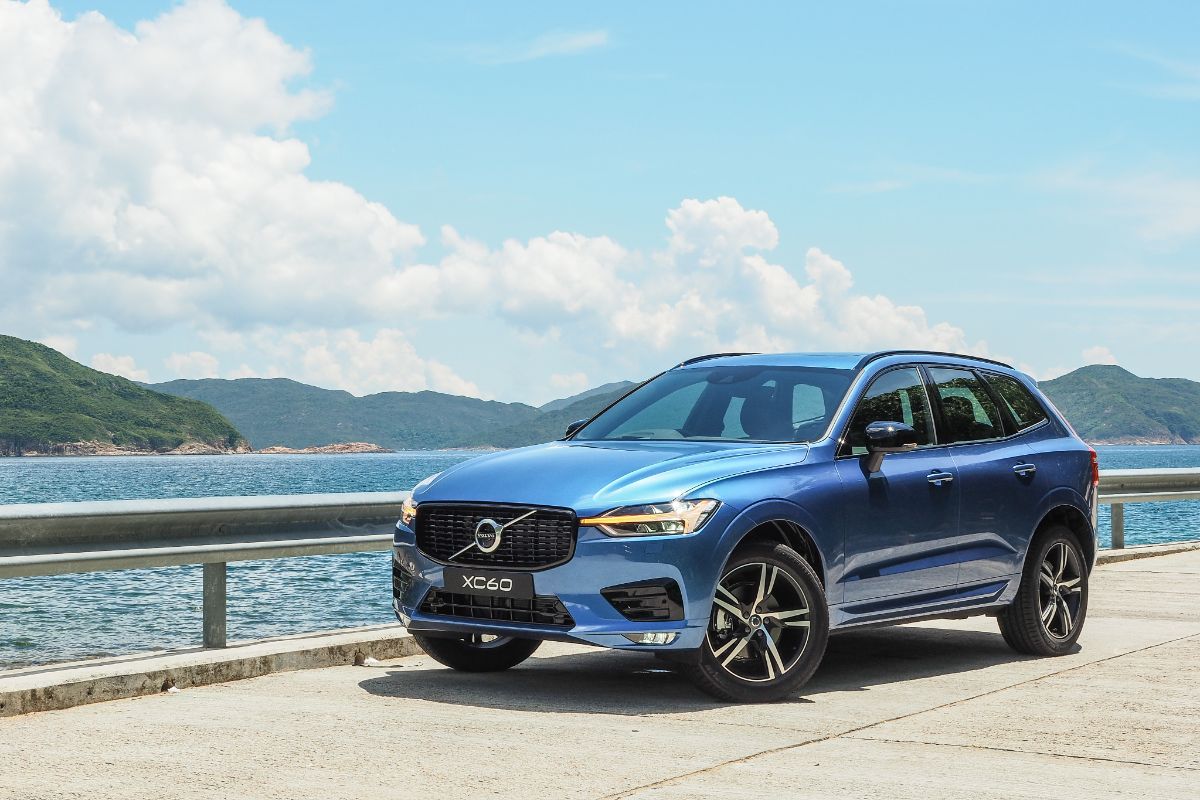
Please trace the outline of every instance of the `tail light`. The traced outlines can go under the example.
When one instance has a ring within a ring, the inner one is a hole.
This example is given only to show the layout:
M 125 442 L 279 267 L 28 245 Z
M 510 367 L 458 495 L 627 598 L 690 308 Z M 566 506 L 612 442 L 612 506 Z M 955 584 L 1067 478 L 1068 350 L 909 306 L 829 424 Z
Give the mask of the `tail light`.
M 1098 453 L 1093 449 L 1089 447 L 1091 459 L 1092 483 L 1093 486 L 1098 486 L 1100 481 L 1100 477 L 1098 459 Z

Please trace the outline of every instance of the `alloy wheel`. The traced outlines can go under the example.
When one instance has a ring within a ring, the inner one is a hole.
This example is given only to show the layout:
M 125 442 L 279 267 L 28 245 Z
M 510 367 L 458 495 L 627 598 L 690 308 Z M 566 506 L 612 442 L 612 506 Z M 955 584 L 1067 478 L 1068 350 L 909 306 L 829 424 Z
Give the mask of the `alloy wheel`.
M 1066 639 L 1072 634 L 1079 612 L 1082 599 L 1082 565 L 1076 552 L 1065 542 L 1059 541 L 1049 548 L 1040 567 L 1039 580 L 1040 621 L 1047 634 L 1055 639 Z
M 712 654 L 723 670 L 741 680 L 752 682 L 772 681 L 788 673 L 801 658 L 809 642 L 811 626 L 811 600 L 798 581 L 785 570 L 772 564 L 754 562 L 737 566 L 724 575 L 718 583 L 707 639 Z

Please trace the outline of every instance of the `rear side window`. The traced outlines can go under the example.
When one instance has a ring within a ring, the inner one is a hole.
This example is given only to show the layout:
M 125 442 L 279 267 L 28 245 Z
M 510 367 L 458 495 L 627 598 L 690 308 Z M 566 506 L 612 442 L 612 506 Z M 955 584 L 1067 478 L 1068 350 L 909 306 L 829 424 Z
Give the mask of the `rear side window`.
M 998 409 L 982 382 L 969 370 L 935 367 L 930 367 L 929 372 L 936 388 L 941 405 L 943 429 L 938 430 L 941 443 L 980 441 L 1004 437 L 1004 431 Z
M 902 422 L 916 429 L 919 444 L 932 444 L 930 418 L 927 396 L 919 371 L 914 368 L 902 368 L 886 372 L 876 378 L 859 402 L 849 427 L 843 454 L 861 455 L 866 453 L 865 429 L 870 423 L 878 421 Z
M 987 373 L 984 377 L 1008 409 L 1019 432 L 1037 424 L 1047 418 L 1045 410 L 1028 389 L 1019 381 L 1009 376 Z

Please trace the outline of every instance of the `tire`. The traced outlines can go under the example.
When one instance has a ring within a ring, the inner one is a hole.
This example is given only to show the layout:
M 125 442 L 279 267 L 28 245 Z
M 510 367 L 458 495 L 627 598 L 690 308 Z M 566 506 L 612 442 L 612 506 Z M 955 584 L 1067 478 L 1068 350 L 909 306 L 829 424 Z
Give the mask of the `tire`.
M 1060 656 L 1072 651 L 1081 632 L 1086 616 L 1088 597 L 1088 574 L 1085 558 L 1077 538 L 1067 527 L 1056 525 L 1046 529 L 1033 540 L 1022 574 L 1022 580 L 1014 602 L 1000 612 L 997 618 L 1000 630 L 1007 644 L 1019 653 L 1041 656 Z
M 720 700 L 739 703 L 768 702 L 783 699 L 808 681 L 823 659 L 828 636 L 829 616 L 823 587 L 810 565 L 797 552 L 784 544 L 753 544 L 735 551 L 721 572 L 706 638 L 696 659 L 681 668 L 698 688 Z
M 468 672 L 494 672 L 507 670 L 526 660 L 538 649 L 542 641 L 507 637 L 484 637 L 476 634 L 463 638 L 446 638 L 427 636 L 414 632 L 413 637 L 422 650 L 441 664 L 456 670 Z

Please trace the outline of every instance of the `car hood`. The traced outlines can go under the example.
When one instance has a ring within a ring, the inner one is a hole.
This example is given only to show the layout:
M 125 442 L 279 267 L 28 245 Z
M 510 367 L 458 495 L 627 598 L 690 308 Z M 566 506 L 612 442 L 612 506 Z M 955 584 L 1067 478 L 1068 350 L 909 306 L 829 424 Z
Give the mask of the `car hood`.
M 585 441 L 559 441 L 484 455 L 451 467 L 417 490 L 414 498 L 418 501 L 496 502 L 567 507 L 583 514 L 594 514 L 617 506 L 671 500 L 699 486 L 733 475 L 803 462 L 809 449 L 803 444 L 753 444 L 683 441 Z

